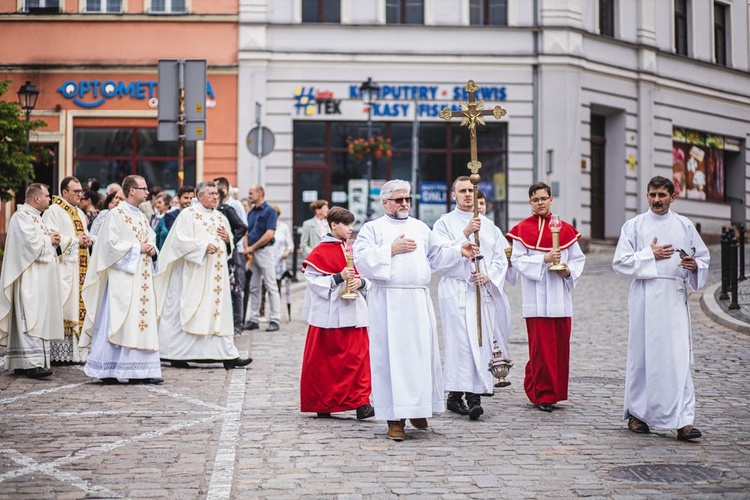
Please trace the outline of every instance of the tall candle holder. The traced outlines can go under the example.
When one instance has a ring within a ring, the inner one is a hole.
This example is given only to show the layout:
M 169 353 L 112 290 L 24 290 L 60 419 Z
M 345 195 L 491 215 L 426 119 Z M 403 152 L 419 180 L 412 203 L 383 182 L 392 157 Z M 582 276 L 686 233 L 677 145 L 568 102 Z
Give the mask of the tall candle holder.
M 351 280 L 347 280 L 346 285 L 345 291 L 340 294 L 341 299 L 351 300 L 355 300 L 358 298 L 358 294 L 353 290 L 353 283 L 354 279 L 349 279 Z M 350 250 L 345 252 L 346 260 L 346 265 L 347 269 L 354 269 L 353 254 Z
M 552 234 L 552 244 L 555 251 L 559 250 L 559 234 L 562 227 L 562 223 L 557 217 L 553 215 L 550 219 L 549 224 L 549 228 Z M 567 266 L 559 261 L 559 259 L 555 259 L 554 263 L 547 269 L 550 271 L 563 271 L 567 269 Z

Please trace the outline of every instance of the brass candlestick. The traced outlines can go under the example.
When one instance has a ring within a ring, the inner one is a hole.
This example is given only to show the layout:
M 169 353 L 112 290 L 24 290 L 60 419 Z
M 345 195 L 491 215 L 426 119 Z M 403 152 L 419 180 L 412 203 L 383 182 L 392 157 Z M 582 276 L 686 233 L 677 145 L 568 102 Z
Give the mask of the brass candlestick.
M 340 294 L 340 298 L 348 300 L 355 300 L 358 298 L 358 294 L 352 290 L 353 283 L 353 279 L 347 280 L 346 287 L 345 291 Z M 349 270 L 354 268 L 353 257 L 353 253 L 346 253 L 346 266 Z
M 552 238 L 553 250 L 559 250 L 559 233 L 561 229 L 562 225 L 560 221 L 556 216 L 552 216 L 549 223 L 549 227 L 552 234 Z M 563 271 L 567 269 L 565 264 L 560 263 L 559 259 L 556 259 L 552 265 L 547 269 L 550 271 Z

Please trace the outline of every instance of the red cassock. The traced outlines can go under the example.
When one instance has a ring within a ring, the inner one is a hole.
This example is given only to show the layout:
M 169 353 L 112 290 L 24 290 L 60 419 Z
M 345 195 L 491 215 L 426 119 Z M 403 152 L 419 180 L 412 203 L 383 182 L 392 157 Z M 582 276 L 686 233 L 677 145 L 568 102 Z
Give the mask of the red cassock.
M 531 403 L 537 405 L 544 403 L 553 404 L 568 398 L 569 363 L 569 344 L 571 329 L 571 317 L 531 317 L 526 319 L 529 347 L 529 360 L 525 368 L 524 389 Z M 547 253 L 552 249 L 552 236 L 548 226 L 551 213 L 545 217 L 531 216 L 512 228 L 507 235 L 508 239 L 520 241 L 526 248 Z M 562 225 L 560 233 L 560 249 L 564 250 L 577 242 L 581 235 L 574 227 L 561 220 Z
M 322 328 L 310 325 L 308 329 L 302 364 L 300 386 L 301 412 L 331 413 L 352 410 L 370 402 L 371 380 L 368 331 L 366 327 Z M 303 264 L 303 269 L 310 265 L 320 273 L 331 275 L 339 273 L 347 264 L 342 244 L 337 242 L 322 242 L 312 251 Z M 344 300 L 334 295 L 330 300 Z

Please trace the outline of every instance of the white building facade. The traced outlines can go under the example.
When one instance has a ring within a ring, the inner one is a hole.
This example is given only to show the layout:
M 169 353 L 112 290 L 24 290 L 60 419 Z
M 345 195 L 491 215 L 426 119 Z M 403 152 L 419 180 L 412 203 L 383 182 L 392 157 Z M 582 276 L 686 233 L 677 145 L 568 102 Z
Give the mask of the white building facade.
M 588 240 L 616 239 L 623 221 L 646 209 L 645 185 L 654 174 L 675 179 L 679 199 L 674 209 L 698 223 L 704 233 L 716 234 L 727 224 L 747 221 L 750 162 L 745 148 L 750 135 L 750 6 L 742 0 L 241 0 L 239 39 L 239 109 L 238 184 L 242 192 L 258 181 L 266 188 L 266 198 L 282 207 L 282 217 L 297 225 L 312 215 L 306 204 L 319 198 L 351 209 L 361 220 L 365 213 L 364 195 L 369 184 L 374 193 L 382 181 L 393 178 L 415 180 L 415 213 L 429 223 L 450 208 L 450 185 L 457 175 L 468 175 L 469 134 L 455 117 L 449 125 L 436 115 L 444 106 L 459 109 L 467 79 L 475 80 L 486 109 L 500 104 L 508 113 L 500 120 L 489 117 L 478 132 L 481 185 L 491 204 L 491 215 L 503 231 L 529 215 L 527 186 L 539 180 L 551 184 L 555 198 L 552 211 L 575 224 Z M 368 162 L 349 153 L 346 140 L 373 136 L 391 140 L 392 155 Z M 276 135 L 273 152 L 259 160 L 247 150 L 245 136 L 259 121 Z M 380 99 L 368 110 L 359 98 L 359 86 L 369 78 L 381 85 Z

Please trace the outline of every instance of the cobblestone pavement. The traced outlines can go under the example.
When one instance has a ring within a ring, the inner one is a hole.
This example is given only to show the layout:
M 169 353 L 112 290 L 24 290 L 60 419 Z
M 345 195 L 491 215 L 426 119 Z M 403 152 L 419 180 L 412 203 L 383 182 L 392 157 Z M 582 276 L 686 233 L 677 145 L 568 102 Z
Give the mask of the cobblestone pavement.
M 626 305 L 628 281 L 615 277 L 610 268 L 611 253 L 592 253 L 576 293 L 572 340 L 570 399 L 549 415 L 530 406 L 522 389 L 522 375 L 528 352 L 521 318 L 514 317 L 511 345 L 515 366 L 509 377 L 513 385 L 482 401 L 487 413 L 477 423 L 448 412 L 431 419 L 428 432 L 407 428 L 408 439 L 400 444 L 386 439 L 384 422 L 357 421 L 352 412 L 323 420 L 298 412 L 298 378 L 306 327 L 300 320 L 284 323 L 279 333 L 247 332 L 236 342 L 255 359 L 248 370 L 225 371 L 220 365 L 182 370 L 165 366 L 163 386 L 104 386 L 87 378 L 78 367 L 59 367 L 50 379 L 39 381 L 17 378 L 4 371 L 0 376 L 0 498 L 262 498 L 334 497 L 349 499 L 366 497 L 391 498 L 399 496 L 504 498 L 571 497 L 632 498 L 747 498 L 750 494 L 750 435 L 748 420 L 750 337 L 711 321 L 699 307 L 700 293 L 691 296 L 697 401 L 697 423 L 705 437 L 694 443 L 677 442 L 674 430 L 658 429 L 646 436 L 630 433 L 621 417 L 627 331 Z M 299 286 L 293 294 L 293 316 L 298 319 L 303 293 Z M 514 311 L 519 311 L 519 289 L 509 289 Z

